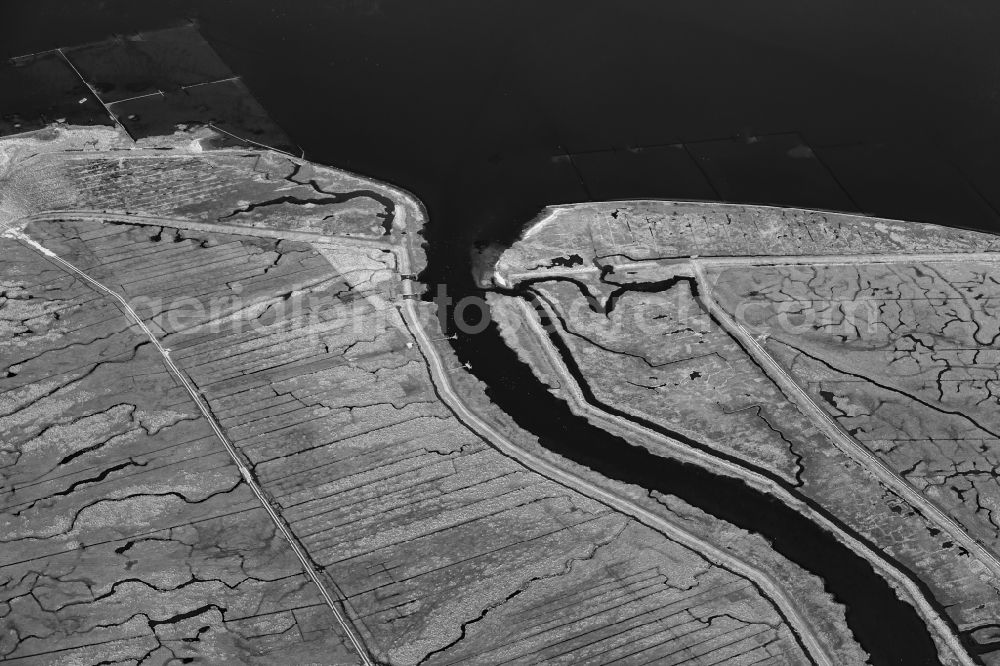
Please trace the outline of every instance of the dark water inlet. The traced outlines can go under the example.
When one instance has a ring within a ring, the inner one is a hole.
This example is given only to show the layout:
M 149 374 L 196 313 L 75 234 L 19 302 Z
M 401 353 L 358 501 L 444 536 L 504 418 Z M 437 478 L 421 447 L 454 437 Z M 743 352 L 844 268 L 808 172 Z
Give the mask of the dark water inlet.
M 780 554 L 823 579 L 829 592 L 845 605 L 848 624 L 875 666 L 896 665 L 939 664 L 937 650 L 922 619 L 910 605 L 898 599 L 889 584 L 876 573 L 871 564 L 801 514 L 739 480 L 709 472 L 703 468 L 659 457 L 572 414 L 567 404 L 550 393 L 502 339 L 494 323 L 477 335 L 466 335 L 457 330 L 453 346 L 461 361 L 471 363 L 475 375 L 487 384 L 488 397 L 526 429 L 537 436 L 544 447 L 609 478 L 675 496 L 704 511 L 740 527 L 764 536 Z M 598 402 L 562 340 L 554 333 L 551 338 L 583 391 L 586 399 L 602 410 L 684 441 L 688 438 Z M 805 497 L 804 501 L 850 534 L 850 528 Z M 787 482 L 763 469 L 763 473 L 797 495 Z M 534 294 L 526 287 L 515 294 L 533 300 Z M 909 577 L 926 592 L 928 588 L 910 573 Z M 469 289 L 460 296 L 484 294 Z M 898 564 L 884 556 L 885 561 L 900 569 Z M 967 641 L 973 654 L 976 646 Z

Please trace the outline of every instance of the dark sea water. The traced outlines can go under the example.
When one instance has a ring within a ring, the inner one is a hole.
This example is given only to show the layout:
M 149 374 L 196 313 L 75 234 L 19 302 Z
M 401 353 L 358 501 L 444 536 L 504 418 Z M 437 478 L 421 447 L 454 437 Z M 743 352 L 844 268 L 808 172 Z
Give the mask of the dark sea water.
M 648 197 L 753 202 L 853 211 L 988 230 L 1000 230 L 1000 51 L 996 46 L 1000 3 L 893 0 L 877 3 L 711 1 L 456 1 L 144 2 L 36 0 L 5 4 L 0 43 L 4 57 L 196 21 L 202 33 L 308 158 L 393 182 L 417 194 L 429 208 L 429 267 L 423 276 L 430 286 L 446 285 L 454 299 L 476 291 L 469 272 L 478 248 L 509 241 L 546 204 L 586 200 Z M 878 665 L 936 663 L 932 643 L 913 610 L 901 603 L 867 565 L 805 519 L 738 483 L 648 455 L 574 417 L 538 384 L 491 328 L 477 336 L 459 336 L 454 349 L 490 387 L 490 397 L 552 449 L 608 475 L 671 493 L 772 540 L 783 554 L 825 578 L 830 590 L 848 606 L 850 625 Z M 0 105 L 26 92 L 3 90 Z

